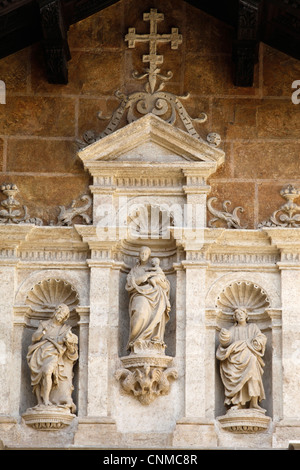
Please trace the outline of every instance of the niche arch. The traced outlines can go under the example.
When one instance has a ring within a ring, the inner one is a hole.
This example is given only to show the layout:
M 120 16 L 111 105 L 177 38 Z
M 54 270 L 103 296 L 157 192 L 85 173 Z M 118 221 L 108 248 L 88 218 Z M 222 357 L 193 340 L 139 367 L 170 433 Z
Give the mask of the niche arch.
M 274 326 L 275 328 L 275 337 L 278 333 L 278 329 L 274 322 L 274 310 L 280 317 L 280 296 L 275 284 L 263 274 L 250 272 L 237 272 L 233 273 L 226 273 L 215 281 L 210 287 L 207 292 L 206 299 L 206 309 L 207 317 L 211 318 L 215 333 L 214 338 L 215 388 L 215 417 L 223 415 L 227 412 L 224 403 L 224 388 L 220 377 L 219 366 L 215 353 L 219 342 L 219 333 L 222 328 L 228 328 L 233 325 L 233 321 L 232 316 L 233 312 L 238 306 L 247 308 L 249 316 L 248 322 L 255 322 L 263 333 L 267 336 L 267 344 L 264 359 L 265 364 L 263 380 L 265 389 L 266 398 L 262 403 L 263 408 L 267 408 L 267 415 L 272 417 L 274 408 L 273 387 L 273 383 L 276 379 L 277 372 L 276 367 L 274 373 L 274 359 L 280 352 L 275 350 L 279 342 L 274 340 Z
M 88 293 L 89 289 L 87 289 L 84 282 L 82 282 L 82 278 L 75 273 L 68 271 L 64 271 L 56 269 L 47 269 L 49 270 L 37 271 L 32 273 L 22 281 L 18 287 L 15 297 L 15 306 L 27 305 L 26 298 L 31 289 L 35 286 L 49 279 L 54 279 L 61 280 L 71 285 L 73 289 L 77 292 L 79 301 L 77 305 L 89 305 L 88 298 Z
M 252 272 L 242 272 L 227 273 L 218 278 L 212 283 L 207 292 L 206 297 L 206 307 L 209 309 L 216 309 L 216 300 L 222 291 L 230 284 L 236 282 L 242 282 L 240 281 L 250 282 L 260 287 L 264 291 L 266 292 L 270 303 L 269 308 L 276 309 L 281 308 L 281 300 L 279 292 L 277 287 L 274 282 L 270 279 L 268 279 L 260 273 Z
M 79 316 L 76 310 L 80 303 L 80 294 L 77 289 L 82 290 L 76 277 L 69 273 L 58 270 L 46 270 L 33 273 L 24 280 L 20 285 L 15 298 L 15 308 L 14 306 L 15 319 L 19 319 L 23 318 L 22 327 L 22 334 L 20 331 L 21 359 L 21 375 L 20 388 L 21 386 L 20 415 L 27 409 L 32 407 L 36 404 L 30 381 L 30 373 L 26 358 L 29 345 L 32 344 L 32 335 L 41 320 L 48 320 L 52 315 L 55 309 L 59 304 L 64 303 L 70 308 L 70 316 L 68 320 L 73 332 L 78 336 L 80 343 L 79 323 Z M 78 409 L 78 404 L 79 362 L 78 360 L 73 369 L 74 376 L 73 381 L 74 388 L 73 399 Z

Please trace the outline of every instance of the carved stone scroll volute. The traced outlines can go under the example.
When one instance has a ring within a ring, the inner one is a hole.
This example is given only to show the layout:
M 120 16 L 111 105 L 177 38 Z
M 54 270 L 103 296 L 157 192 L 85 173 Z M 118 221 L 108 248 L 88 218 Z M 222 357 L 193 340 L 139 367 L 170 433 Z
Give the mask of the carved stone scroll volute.
M 156 399 L 157 397 L 169 394 L 172 380 L 177 379 L 178 375 L 177 371 L 174 367 L 169 367 L 172 361 L 172 358 L 167 356 L 157 356 L 157 357 L 133 355 L 129 355 L 128 357 L 123 357 L 121 360 L 124 367 L 116 371 L 116 378 L 119 380 L 123 390 L 127 393 L 138 399 L 141 404 L 148 405 Z

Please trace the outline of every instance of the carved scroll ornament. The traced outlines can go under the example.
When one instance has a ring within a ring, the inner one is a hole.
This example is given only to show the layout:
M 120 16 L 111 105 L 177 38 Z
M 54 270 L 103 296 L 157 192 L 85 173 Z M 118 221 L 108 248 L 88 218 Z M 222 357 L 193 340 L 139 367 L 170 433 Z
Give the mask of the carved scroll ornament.
M 16 195 L 20 192 L 16 184 L 2 184 L 0 188 L 3 193 L 8 198 L 0 202 L 2 208 L 0 211 L 0 224 L 12 223 L 16 224 L 25 223 L 32 223 L 38 225 L 43 225 L 43 221 L 39 218 L 33 217 L 35 218 L 30 217 L 27 207 L 23 205 L 23 215 L 19 208 L 21 203 L 16 199 Z
M 229 212 L 228 207 L 232 202 L 228 200 L 225 200 L 222 205 L 223 211 L 217 209 L 212 206 L 212 202 L 217 201 L 217 197 L 211 197 L 207 202 L 207 206 L 208 210 L 214 217 L 209 220 L 208 225 L 209 227 L 213 227 L 215 223 L 219 221 L 224 224 L 226 224 L 227 228 L 242 229 L 246 228 L 248 226 L 242 226 L 237 212 L 244 212 L 243 207 L 239 206 L 233 209 L 232 213 Z
M 0 202 L 1 209 L 0 210 L 0 224 L 32 224 L 40 226 L 44 225 L 44 221 L 38 217 L 30 217 L 27 206 L 23 205 L 22 212 L 20 208 L 20 202 L 15 198 L 20 191 L 16 184 L 10 183 L 5 183 L 0 186 L 1 191 L 7 198 Z M 85 224 L 92 224 L 92 219 L 87 213 L 92 205 L 92 198 L 88 195 L 84 195 L 79 198 L 84 204 L 80 206 L 78 204 L 78 200 L 73 200 L 69 207 L 59 206 L 59 213 L 56 221 L 50 221 L 50 225 L 61 226 L 69 226 L 73 224 L 73 220 L 75 217 L 79 217 L 83 220 Z

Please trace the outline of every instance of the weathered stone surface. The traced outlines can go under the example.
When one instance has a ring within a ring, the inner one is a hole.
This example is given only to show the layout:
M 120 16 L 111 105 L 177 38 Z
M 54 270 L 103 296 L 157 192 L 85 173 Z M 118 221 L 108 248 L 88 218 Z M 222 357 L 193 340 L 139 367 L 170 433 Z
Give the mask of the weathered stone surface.
M 262 101 L 257 110 L 258 137 L 268 139 L 274 138 L 281 139 L 298 139 L 300 128 L 300 111 L 299 106 L 293 104 L 291 98 L 290 99 L 280 100 L 276 100 L 266 99 Z
M 30 60 L 30 48 L 26 48 L 16 53 L 9 56 L 1 59 L 0 62 L 0 74 L 1 80 L 5 81 L 6 87 L 6 93 L 9 94 L 14 92 L 21 93 L 26 93 L 28 88 L 28 83 L 30 79 L 30 72 L 29 68 Z
M 233 144 L 234 168 L 234 176 L 237 178 L 251 178 L 258 181 L 261 179 L 272 179 L 278 181 L 280 177 L 283 181 L 292 180 L 299 174 L 300 168 L 299 155 L 300 143 L 282 142 L 263 141 L 265 142 L 246 142 Z
M 58 136 L 73 137 L 75 134 L 75 118 L 74 114 L 75 104 L 74 99 L 70 98 L 63 98 L 39 96 L 9 96 L 6 105 L 0 106 L 1 133 L 5 135 L 24 135 L 47 136 Z
M 68 35 L 72 58 L 69 63 L 69 83 L 65 86 L 48 84 L 41 64 L 43 60 L 41 44 L 37 44 L 0 61 L 0 78 L 7 84 L 7 104 L 0 106 L 0 183 L 17 184 L 20 215 L 13 224 L 0 224 L 0 441 L 3 448 L 73 447 L 128 448 L 288 448 L 290 440 L 300 440 L 299 372 L 299 278 L 300 248 L 299 229 L 256 227 L 284 203 L 279 191 L 288 183 L 299 186 L 299 106 L 291 102 L 291 82 L 298 78 L 299 63 L 266 46 L 261 46 L 252 89 L 233 87 L 231 69 L 232 29 L 180 0 L 163 2 L 164 22 L 158 24 L 158 33 L 169 33 L 174 25 L 184 37 L 176 52 L 167 44 L 160 44 L 157 52 L 163 56 L 160 73 L 174 72 L 162 91 L 178 96 L 191 119 L 205 111 L 207 119 L 204 123 L 189 121 L 204 140 L 193 138 L 179 119 L 175 127 L 151 114 L 128 125 L 125 113 L 120 121 L 118 130 L 76 153 L 76 142 L 90 128 L 101 134 L 121 102 L 114 94 L 118 89 L 126 96 L 143 90 L 148 78 L 137 81 L 131 75 L 135 69 L 140 75 L 149 64 L 141 62 L 142 55 L 149 53 L 149 44 L 137 43 L 135 49 L 128 49 L 123 38 L 131 26 L 140 34 L 149 33 L 149 23 L 143 20 L 143 14 L 151 8 L 162 8 L 162 2 L 122 0 L 79 23 L 71 26 Z M 50 319 L 47 309 L 30 308 L 29 292 L 44 292 L 42 286 L 50 284 L 73 286 L 78 303 L 70 316 L 70 325 L 79 339 L 79 357 L 74 369 L 72 396 L 78 411 L 63 428 L 51 432 L 51 415 L 40 429 L 31 428 L 21 416 L 36 405 L 25 357 L 38 321 Z M 230 426 L 237 429 L 226 430 L 218 418 L 226 415 L 223 387 L 215 354 L 219 331 L 230 323 L 228 313 L 219 308 L 218 300 L 231 284 L 245 286 L 250 284 L 265 291 L 270 303 L 263 311 L 253 310 L 248 321 L 256 323 L 267 339 L 263 379 L 266 395 L 262 430 L 253 417 L 245 425 L 244 416 Z M 136 366 L 135 382 L 130 395 L 122 390 L 115 374 L 130 363 L 126 346 L 130 330 L 129 297 L 125 289 L 126 279 L 142 245 L 149 245 L 170 283 L 170 319 L 165 328 L 166 357 L 178 375 L 167 391 L 145 406 L 132 395 L 140 383 L 147 387 L 149 357 L 143 356 L 143 364 Z M 79 217 L 68 227 L 18 223 L 26 206 L 31 217 L 39 217 L 47 224 L 56 224 L 61 206 L 67 210 L 67 221 L 80 197 L 89 194 L 92 198 L 93 224 Z M 133 209 L 146 207 L 147 218 L 152 208 L 161 207 L 160 216 L 167 213 L 172 222 L 168 237 L 153 236 L 134 238 L 130 227 L 145 228 L 141 212 Z M 225 200 L 230 200 L 229 212 L 240 206 L 245 210 L 239 214 L 242 228 L 226 228 L 226 217 L 210 228 L 205 225 L 206 199 L 214 197 L 213 207 L 221 210 Z M 166 208 L 184 211 L 185 204 L 200 208 L 200 223 L 195 232 L 173 218 Z M 104 224 L 125 205 L 128 211 L 119 232 Z M 206 143 L 206 137 L 211 131 L 220 134 L 222 141 L 218 149 Z M 0 204 L 9 198 L 0 194 Z M 102 112 L 103 121 L 98 119 L 97 112 Z M 191 93 L 186 100 L 179 96 Z
M 82 164 L 77 156 L 77 152 L 78 146 L 74 140 L 67 140 L 61 139 L 57 140 L 43 139 L 12 139 L 8 141 L 6 168 L 8 172 L 26 173 L 50 173 L 77 174 L 83 172 Z M 32 164 L 34 159 L 34 167 Z
M 263 45 L 264 57 L 263 80 L 263 92 L 264 96 L 283 96 L 290 99 L 291 95 L 291 85 L 297 78 L 300 74 L 300 68 L 299 61 L 273 48 Z

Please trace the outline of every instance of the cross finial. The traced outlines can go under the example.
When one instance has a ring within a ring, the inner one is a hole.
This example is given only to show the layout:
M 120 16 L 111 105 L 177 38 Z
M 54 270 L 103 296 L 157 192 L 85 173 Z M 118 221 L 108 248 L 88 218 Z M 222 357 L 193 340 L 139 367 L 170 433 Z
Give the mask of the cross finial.
M 142 35 L 136 34 L 135 28 L 129 28 L 128 33 L 125 37 L 125 41 L 128 41 L 128 48 L 134 48 L 136 42 L 149 42 L 149 54 L 143 56 L 143 63 L 149 63 L 149 69 L 146 70 L 147 74 L 143 74 L 140 78 L 143 78 L 148 75 L 151 93 L 154 92 L 156 82 L 156 78 L 160 71 L 157 66 L 163 64 L 163 56 L 157 54 L 157 47 L 158 43 L 171 43 L 171 49 L 177 49 L 178 45 L 182 43 L 182 35 L 178 33 L 178 28 L 172 28 L 171 34 L 157 34 L 157 23 L 164 20 L 164 14 L 158 13 L 156 9 L 151 9 L 149 13 L 144 13 L 143 20 L 150 22 L 150 33 Z M 169 72 L 167 77 L 159 76 L 165 80 L 171 78 L 172 74 Z

